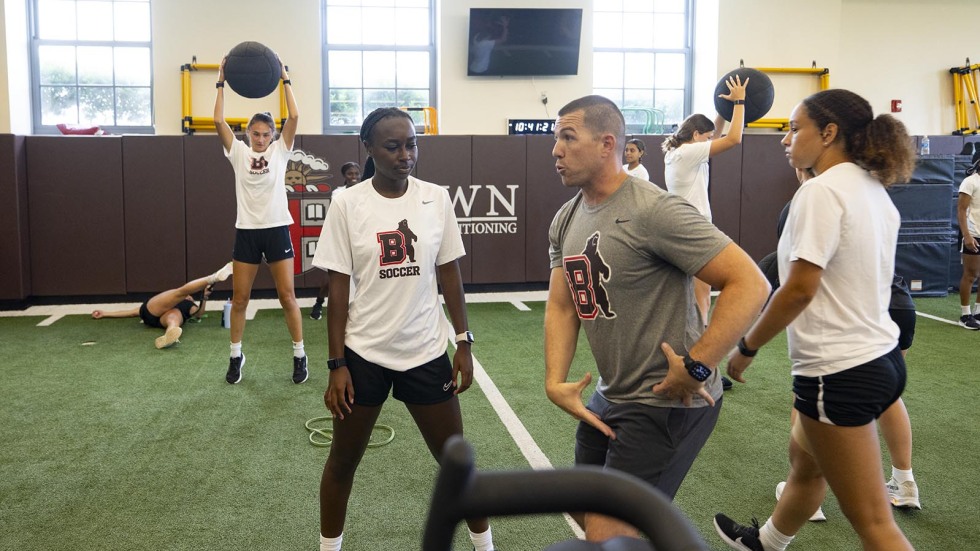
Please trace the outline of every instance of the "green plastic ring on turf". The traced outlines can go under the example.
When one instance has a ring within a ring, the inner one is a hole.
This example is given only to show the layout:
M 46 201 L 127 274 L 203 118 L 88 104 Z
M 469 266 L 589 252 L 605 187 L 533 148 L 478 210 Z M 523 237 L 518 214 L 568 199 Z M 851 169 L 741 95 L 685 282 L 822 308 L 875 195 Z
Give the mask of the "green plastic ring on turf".
M 328 427 L 321 428 L 312 426 L 315 423 L 325 421 L 332 422 L 332 416 L 322 416 L 309 419 L 305 424 L 305 428 L 310 431 L 309 438 L 310 443 L 317 447 L 329 447 L 332 443 L 332 428 Z M 375 424 L 373 431 L 387 431 L 388 434 L 386 438 L 369 442 L 367 447 L 370 448 L 384 446 L 394 440 L 394 431 L 392 427 L 382 424 Z M 317 438 L 318 434 L 322 439 Z

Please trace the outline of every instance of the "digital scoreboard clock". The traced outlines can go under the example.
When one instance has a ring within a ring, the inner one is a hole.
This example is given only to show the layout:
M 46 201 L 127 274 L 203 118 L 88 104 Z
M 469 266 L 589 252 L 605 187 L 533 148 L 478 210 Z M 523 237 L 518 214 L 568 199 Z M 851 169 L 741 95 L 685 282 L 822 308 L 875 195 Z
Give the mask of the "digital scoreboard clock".
M 556 119 L 508 119 L 508 135 L 514 135 L 537 134 L 554 134 Z

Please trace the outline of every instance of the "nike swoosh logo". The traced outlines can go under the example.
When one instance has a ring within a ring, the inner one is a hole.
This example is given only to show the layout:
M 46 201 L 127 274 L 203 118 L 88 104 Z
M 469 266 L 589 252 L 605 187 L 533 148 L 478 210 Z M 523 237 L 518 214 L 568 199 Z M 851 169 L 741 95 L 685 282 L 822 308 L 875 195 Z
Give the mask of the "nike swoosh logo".
M 618 224 L 619 224 L 631 221 L 631 219 L 624 219 L 616 218 L 615 223 Z
M 423 206 L 424 205 L 429 204 L 433 202 L 433 200 L 428 200 L 430 201 L 422 201 Z
M 452 382 L 449 382 L 443 385 L 443 391 L 447 391 L 453 386 Z
M 287 253 L 288 254 L 291 250 L 292 249 L 287 249 L 283 251 L 285 252 L 283 253 Z

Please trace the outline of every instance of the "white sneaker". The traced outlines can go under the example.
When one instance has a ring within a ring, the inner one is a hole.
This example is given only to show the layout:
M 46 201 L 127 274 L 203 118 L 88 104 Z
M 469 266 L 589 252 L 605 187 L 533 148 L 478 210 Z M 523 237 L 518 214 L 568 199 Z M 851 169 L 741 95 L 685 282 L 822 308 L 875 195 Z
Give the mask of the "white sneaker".
M 182 333 L 182 329 L 179 327 L 169 327 L 163 336 L 159 337 L 155 340 L 155 345 L 157 349 L 167 348 L 179 342 L 179 338 Z
M 228 262 L 228 263 L 212 275 L 208 277 L 208 284 L 214 284 L 214 283 L 227 280 L 233 273 L 233 262 Z
M 822 510 L 821 506 L 809 519 L 809 521 L 814 522 L 821 522 L 827 520 L 825 515 Z M 787 482 L 782 481 L 777 484 L 775 493 L 777 501 L 779 500 Z
M 899 483 L 893 478 L 887 482 L 886 486 L 891 504 L 895 507 L 921 509 L 921 504 L 919 499 L 919 495 L 916 483 L 912 480 Z

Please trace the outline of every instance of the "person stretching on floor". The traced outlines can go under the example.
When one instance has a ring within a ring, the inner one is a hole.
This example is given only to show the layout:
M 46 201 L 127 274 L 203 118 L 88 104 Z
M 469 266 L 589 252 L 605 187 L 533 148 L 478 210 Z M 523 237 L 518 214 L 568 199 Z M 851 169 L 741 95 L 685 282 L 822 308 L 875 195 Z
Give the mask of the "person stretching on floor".
M 179 342 L 179 338 L 182 334 L 182 325 L 191 317 L 200 318 L 204 311 L 206 302 L 214 283 L 226 280 L 232 273 L 232 263 L 229 263 L 211 275 L 188 282 L 178 288 L 161 292 L 136 307 L 130 309 L 109 311 L 95 310 L 91 314 L 93 319 L 139 317 L 146 326 L 165 329 L 165 334 L 155 339 L 155 345 L 157 349 L 167 348 Z M 203 291 L 202 299 L 199 305 L 194 301 L 192 295 Z

